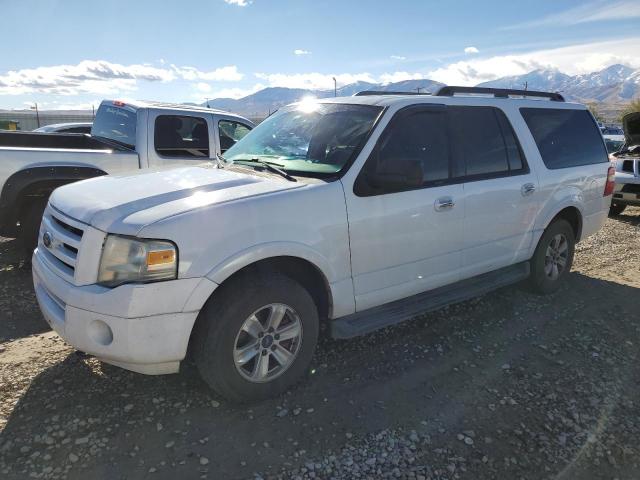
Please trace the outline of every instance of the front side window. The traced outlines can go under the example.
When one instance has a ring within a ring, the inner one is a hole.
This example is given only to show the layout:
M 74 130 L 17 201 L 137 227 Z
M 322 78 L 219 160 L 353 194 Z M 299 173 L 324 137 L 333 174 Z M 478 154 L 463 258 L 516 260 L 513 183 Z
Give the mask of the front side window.
M 378 142 L 356 182 L 355 193 L 360 196 L 375 195 L 410 190 L 430 185 L 442 184 L 450 180 L 449 141 L 447 129 L 447 121 L 444 109 L 440 110 L 423 110 L 411 112 L 402 112 L 392 120 Z
M 450 117 L 451 127 L 452 148 L 456 159 L 456 163 L 462 171 L 462 175 L 471 179 L 476 176 L 493 176 L 523 170 L 523 162 L 519 147 L 507 118 L 502 111 L 492 107 L 465 107 L 452 106 L 447 109 Z
M 228 161 L 236 162 L 258 160 L 274 163 L 281 169 L 301 175 L 307 174 L 312 176 L 333 175 L 343 170 L 361 149 L 383 108 L 376 106 L 322 103 L 316 102 L 302 102 L 282 109 L 264 121 L 226 152 L 225 157 Z
M 241 123 L 227 120 L 220 120 L 218 124 L 219 128 L 220 146 L 223 153 L 225 152 L 248 134 L 251 128 Z
M 608 162 L 608 156 L 598 127 L 593 118 L 587 110 L 578 110 L 546 108 L 521 108 L 520 111 L 532 134 L 544 163 L 548 169 L 556 169 Z
M 154 144 L 156 152 L 163 157 L 176 157 L 187 158 L 192 157 L 206 159 L 209 155 L 209 140 L 207 124 L 205 118 L 190 116 L 168 115 L 161 115 L 156 118 L 155 125 Z

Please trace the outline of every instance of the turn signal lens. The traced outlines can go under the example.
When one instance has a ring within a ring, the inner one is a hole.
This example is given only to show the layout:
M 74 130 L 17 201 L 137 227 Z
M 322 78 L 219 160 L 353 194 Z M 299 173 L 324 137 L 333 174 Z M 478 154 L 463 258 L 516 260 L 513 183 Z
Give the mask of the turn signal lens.
M 615 184 L 615 168 L 614 166 L 610 166 L 608 170 L 607 177 L 607 179 L 603 196 L 607 196 L 612 195 L 614 190 Z
M 148 270 L 153 270 L 157 268 L 161 268 L 169 264 L 173 264 L 175 261 L 175 249 L 169 249 L 165 250 L 148 251 L 147 255 L 147 266 Z

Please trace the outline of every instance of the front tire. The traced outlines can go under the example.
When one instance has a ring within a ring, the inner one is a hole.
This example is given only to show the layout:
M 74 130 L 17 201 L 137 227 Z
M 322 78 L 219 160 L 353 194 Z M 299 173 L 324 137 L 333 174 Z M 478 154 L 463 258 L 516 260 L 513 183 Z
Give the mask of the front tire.
M 575 248 L 575 236 L 572 226 L 565 220 L 559 219 L 551 223 L 544 232 L 536 248 L 534 255 L 531 260 L 531 273 L 529 281 L 530 288 L 537 293 L 548 294 L 557 290 L 571 269 Z
M 223 290 L 205 306 L 198 321 L 194 349 L 195 363 L 203 380 L 216 392 L 232 401 L 253 401 L 279 395 L 299 380 L 308 370 L 317 342 L 319 327 L 318 308 L 307 290 L 290 278 L 277 272 L 246 274 L 223 286 Z
M 625 210 L 626 206 L 625 204 L 613 203 L 612 203 L 609 210 L 609 216 L 615 216 L 619 215 Z

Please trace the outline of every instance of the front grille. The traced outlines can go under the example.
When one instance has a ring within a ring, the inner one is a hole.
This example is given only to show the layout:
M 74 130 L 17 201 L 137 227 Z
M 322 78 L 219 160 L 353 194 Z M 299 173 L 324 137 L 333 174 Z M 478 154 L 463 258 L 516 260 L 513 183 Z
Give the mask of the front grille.
M 624 193 L 640 194 L 640 184 L 624 184 L 622 187 L 621 192 Z
M 48 264 L 64 278 L 71 282 L 74 282 L 75 274 L 76 264 L 84 231 L 84 225 L 76 221 L 65 216 L 50 206 L 49 206 L 44 213 L 40 232 L 39 247 Z

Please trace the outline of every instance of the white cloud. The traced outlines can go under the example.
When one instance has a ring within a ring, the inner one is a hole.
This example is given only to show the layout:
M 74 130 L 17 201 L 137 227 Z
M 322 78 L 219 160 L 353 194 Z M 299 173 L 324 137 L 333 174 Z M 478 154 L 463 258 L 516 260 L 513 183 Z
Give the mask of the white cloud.
M 192 81 L 198 80 L 211 81 L 237 81 L 244 77 L 235 66 L 226 66 L 210 71 L 201 71 L 193 67 L 156 67 L 146 64 L 123 65 L 102 60 L 85 60 L 75 65 L 60 65 L 8 71 L 0 76 L 0 94 L 9 95 L 16 95 L 32 93 L 41 93 L 63 95 L 94 94 L 105 95 L 137 90 L 138 81 L 155 82 L 170 82 L 181 79 Z
M 464 48 L 464 53 L 467 54 L 475 54 L 479 53 L 479 51 L 476 47 L 472 46 Z
M 524 28 L 541 27 L 566 26 L 598 21 L 617 20 L 626 20 L 640 17 L 640 3 L 636 0 L 625 0 L 614 2 L 603 0 L 599 0 L 578 6 L 562 12 L 556 13 L 538 19 L 507 26 L 502 29 L 507 30 Z
M 576 45 L 565 47 L 535 51 L 523 54 L 498 56 L 457 62 L 426 73 L 425 77 L 451 85 L 473 85 L 505 76 L 518 75 L 542 68 L 556 69 L 571 75 L 587 73 L 600 70 L 612 64 L 619 63 L 630 65 L 636 68 L 640 67 L 640 58 L 637 53 L 640 49 L 640 37 Z
M 298 56 L 301 56 L 310 55 L 312 52 L 302 49 L 295 49 L 293 53 Z
M 393 60 L 397 60 L 402 61 L 407 59 L 407 57 L 398 55 L 392 55 L 389 57 Z
M 210 84 L 203 82 L 199 82 L 193 85 L 199 92 L 205 93 L 209 93 L 212 89 L 212 87 Z
M 396 72 L 391 73 L 385 73 L 379 76 L 379 82 L 385 84 L 398 82 L 406 80 L 422 79 L 426 76 L 422 73 Z
M 252 3 L 250 0 L 224 0 L 225 3 L 232 5 L 236 5 L 242 7 L 244 7 Z
M 219 81 L 238 81 L 243 78 L 243 74 L 239 72 L 236 66 L 229 66 L 221 67 L 211 71 L 201 71 L 197 68 L 188 66 L 180 67 L 173 65 L 171 65 L 172 70 L 183 79 L 191 81 L 196 80 Z

